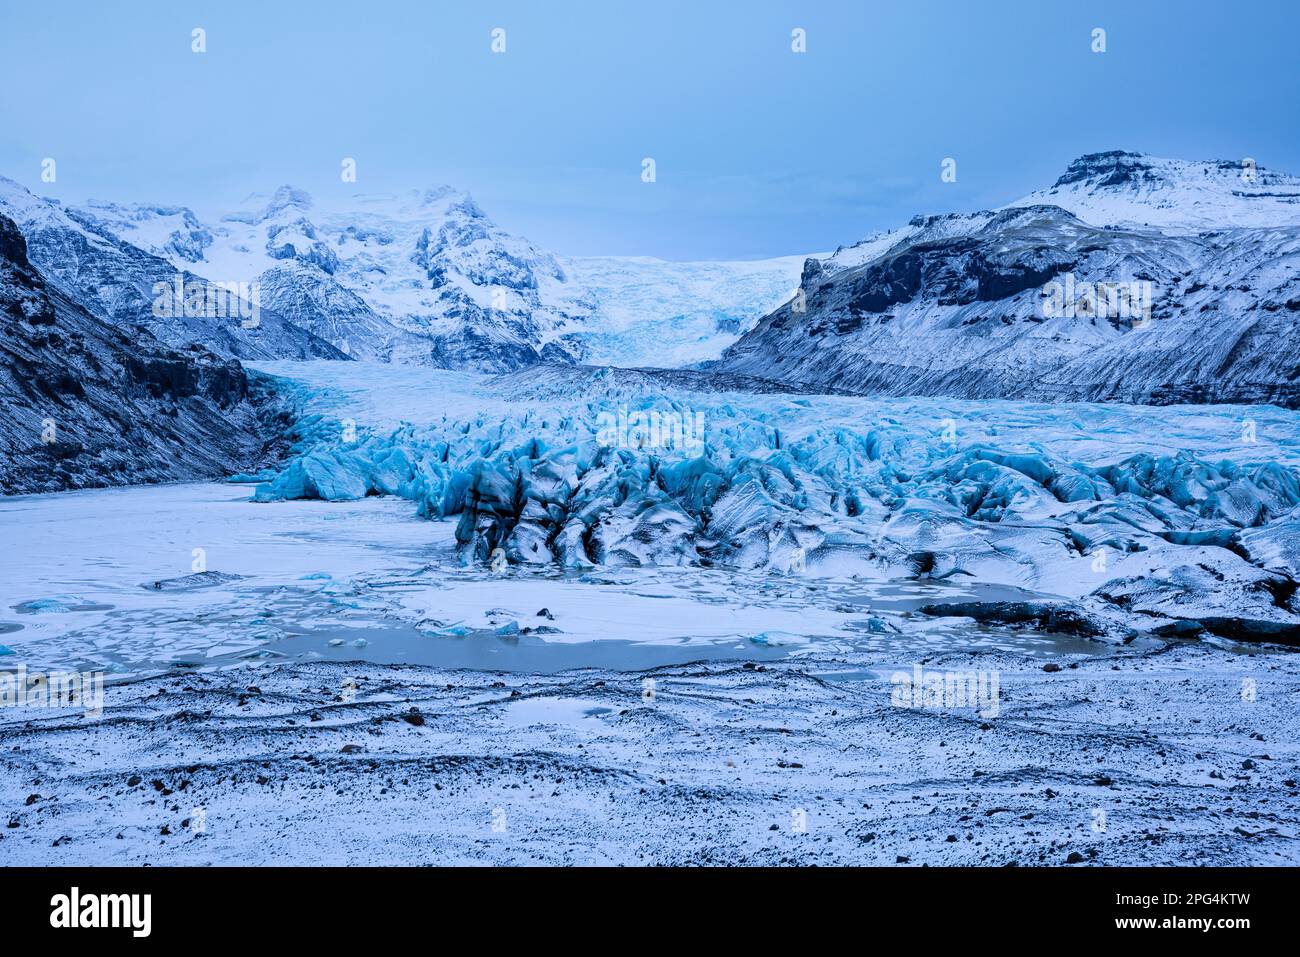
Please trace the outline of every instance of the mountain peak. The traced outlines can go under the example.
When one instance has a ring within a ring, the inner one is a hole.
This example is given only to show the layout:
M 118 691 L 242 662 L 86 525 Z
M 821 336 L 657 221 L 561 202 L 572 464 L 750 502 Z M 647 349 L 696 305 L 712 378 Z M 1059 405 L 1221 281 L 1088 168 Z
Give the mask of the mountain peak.
M 1076 159 L 1068 166 L 1066 171 L 1053 185 L 1057 188 L 1078 182 L 1091 181 L 1103 186 L 1118 185 L 1136 180 L 1153 168 L 1148 154 L 1120 150 L 1085 154 Z
M 290 185 L 281 185 L 274 193 L 264 210 L 264 218 L 268 219 L 286 209 L 292 208 L 305 212 L 310 210 L 313 205 L 312 197 L 306 191 Z
M 278 187 L 269 197 L 264 193 L 252 193 L 241 203 L 242 209 L 223 217 L 226 221 L 239 222 L 255 225 L 274 218 L 286 210 L 292 209 L 304 213 L 312 208 L 313 200 L 310 194 L 299 188 L 288 184 Z
M 1264 168 L 1253 159 L 1198 161 L 1162 158 L 1135 151 L 1113 150 L 1086 154 L 1074 160 L 1050 188 L 1037 191 L 1009 205 L 1015 207 L 1034 205 L 1057 205 L 1094 226 L 1153 226 L 1174 232 L 1191 233 L 1238 227 L 1262 228 L 1300 225 L 1300 178 Z
M 20 183 L 4 176 L 0 176 L 0 211 L 8 215 L 20 224 L 32 217 L 48 216 L 60 207 L 56 200 L 45 200 L 37 196 Z
M 453 187 L 445 184 L 433 184 L 422 191 L 416 190 L 412 191 L 419 205 L 427 207 L 439 204 L 451 196 L 461 196 L 465 194 Z

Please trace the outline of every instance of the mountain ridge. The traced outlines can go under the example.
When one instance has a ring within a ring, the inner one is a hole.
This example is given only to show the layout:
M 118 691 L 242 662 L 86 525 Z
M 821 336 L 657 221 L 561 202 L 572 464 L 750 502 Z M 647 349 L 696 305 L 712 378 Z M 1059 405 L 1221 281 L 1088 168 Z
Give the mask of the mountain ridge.
M 1300 178 L 1255 168 L 1248 183 L 1222 163 L 1192 163 L 1114 151 L 1080 157 L 1051 188 L 991 211 L 916 217 L 906 226 L 806 262 L 798 294 L 762 319 L 709 369 L 873 394 L 1076 401 L 1273 403 L 1300 406 L 1300 352 L 1294 335 L 1300 322 Z M 1054 314 L 1047 292 L 1056 283 L 1092 292 L 1088 307 Z M 1141 288 L 1151 300 L 1141 315 L 1124 315 L 1096 293 Z
M 564 337 L 590 311 L 579 290 L 570 286 L 561 263 L 551 254 L 495 225 L 468 194 L 443 185 L 393 196 L 356 195 L 346 207 L 320 207 L 304 189 L 285 184 L 269 194 L 253 194 L 214 222 L 204 223 L 189 208 L 146 204 L 90 203 L 78 211 L 104 228 L 182 267 L 218 279 L 260 283 L 263 304 L 355 358 L 500 372 L 543 361 L 576 362 L 582 352 Z
M 0 213 L 9 217 L 24 236 L 28 257 L 48 282 L 102 320 L 125 329 L 144 328 L 161 341 L 180 349 L 196 342 L 223 356 L 242 359 L 305 358 L 348 358 L 341 351 L 284 318 L 273 309 L 261 309 L 256 325 L 247 326 L 228 315 L 165 316 L 156 308 L 160 290 L 170 290 L 178 281 L 195 284 L 206 296 L 215 289 L 209 279 L 120 239 L 99 221 L 54 202 L 37 198 L 18 183 L 0 176 Z
M 215 281 L 258 281 L 263 304 L 352 358 L 501 373 L 540 363 L 684 366 L 714 358 L 796 287 L 802 255 L 750 261 L 670 262 L 649 257 L 607 256 L 563 257 L 496 226 L 469 193 L 441 184 L 390 195 L 363 193 L 319 205 L 309 192 L 291 185 L 246 196 L 234 209 L 205 219 L 184 205 L 93 201 L 71 208 L 69 214 L 186 272 L 202 274 Z

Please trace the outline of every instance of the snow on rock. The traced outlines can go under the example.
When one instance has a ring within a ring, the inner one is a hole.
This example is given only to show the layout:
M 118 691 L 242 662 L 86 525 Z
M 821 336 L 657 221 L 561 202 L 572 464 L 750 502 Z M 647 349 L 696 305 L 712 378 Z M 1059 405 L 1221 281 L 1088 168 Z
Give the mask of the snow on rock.
M 726 351 L 715 369 L 866 394 L 1150 403 L 1219 402 L 1299 405 L 1300 325 L 1300 179 L 1259 168 L 1246 172 L 1240 163 L 1194 163 L 1107 152 L 1077 159 L 1055 185 L 999 210 L 914 218 L 905 228 L 875 236 L 805 266 L 798 294 L 768 314 Z
M 1170 232 L 1198 232 L 1229 227 L 1252 228 L 1300 227 L 1300 177 L 1264 168 L 1253 160 L 1237 159 L 1206 162 L 1161 158 L 1135 152 L 1113 151 L 1082 156 L 1074 161 L 1052 187 L 1032 193 L 1011 206 L 1053 204 L 1094 225 L 1156 226 Z
M 199 346 L 172 349 L 143 330 L 125 331 L 92 315 L 64 295 L 31 264 L 25 238 L 13 221 L 0 213 L 0 322 L 4 329 L 0 358 L 0 494 L 18 494 L 131 483 L 193 480 L 256 467 L 279 451 L 276 435 L 283 426 L 277 401 L 249 377 L 237 361 L 222 358 Z
M 240 208 L 211 223 L 200 223 L 190 210 L 183 210 L 183 223 L 194 222 L 194 232 L 180 241 L 167 229 L 173 218 L 170 207 L 98 204 L 77 211 L 88 223 L 213 280 L 234 277 L 258 281 L 264 306 L 326 340 L 347 356 L 440 367 L 503 371 L 543 361 L 573 361 L 581 350 L 566 339 L 569 327 L 589 314 L 589 304 L 554 256 L 496 226 L 467 194 L 442 186 L 397 196 L 355 196 L 340 208 L 322 209 L 306 191 L 286 185 L 269 195 L 251 195 Z
M 156 308 L 160 289 L 170 290 L 177 282 L 194 284 L 215 302 L 218 282 L 250 282 L 256 275 L 238 272 L 200 273 L 199 258 L 212 242 L 203 228 L 188 210 L 165 207 L 121 207 L 102 204 L 80 211 L 35 196 L 18 184 L 0 175 L 0 214 L 13 219 L 24 238 L 29 259 L 50 287 L 97 318 L 131 333 L 139 326 L 164 344 L 183 349 L 196 343 L 227 359 L 347 359 L 347 355 L 270 307 L 258 309 L 256 324 L 244 325 L 253 314 L 253 302 L 241 298 L 217 315 L 178 316 Z M 110 229 L 128 222 L 150 248 L 140 248 Z

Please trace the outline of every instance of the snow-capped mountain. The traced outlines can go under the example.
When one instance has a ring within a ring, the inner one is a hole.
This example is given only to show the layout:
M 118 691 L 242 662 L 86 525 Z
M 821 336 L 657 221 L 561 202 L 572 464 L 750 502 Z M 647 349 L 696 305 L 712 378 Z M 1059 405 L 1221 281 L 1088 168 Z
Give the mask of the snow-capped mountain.
M 194 284 L 200 298 L 216 300 L 215 288 L 208 278 L 187 268 L 187 260 L 178 254 L 175 261 L 123 241 L 94 218 L 37 197 L 13 181 L 0 176 L 0 213 L 12 219 L 24 236 L 31 261 L 52 286 L 102 320 L 123 328 L 143 327 L 161 342 L 180 348 L 196 342 L 223 356 L 248 359 L 305 358 L 347 358 L 330 344 L 288 321 L 272 309 L 260 308 L 255 325 L 246 325 L 237 306 L 223 313 L 184 315 L 180 309 L 163 316 L 156 307 L 160 289 Z M 185 211 L 167 210 L 165 219 L 184 224 Z M 253 315 L 252 303 L 244 302 L 249 316 Z M 192 236 L 178 228 L 175 236 Z
M 256 278 L 264 305 L 355 358 L 484 371 L 510 371 L 541 362 L 677 367 L 714 359 L 796 289 L 804 256 L 738 262 L 672 262 L 644 257 L 558 257 L 494 224 L 468 194 L 443 186 L 394 197 L 356 196 L 324 210 L 305 191 L 284 185 L 273 194 L 250 197 L 241 208 L 206 224 L 187 207 L 93 202 L 75 211 L 79 217 L 185 270 L 216 280 Z
M 191 210 L 176 207 L 93 203 L 77 211 L 80 216 L 175 265 L 215 279 L 251 279 L 259 283 L 262 304 L 356 358 L 503 372 L 541 361 L 573 362 L 582 352 L 566 335 L 590 313 L 590 305 L 554 256 L 494 225 L 468 195 L 444 186 L 394 197 L 359 196 L 349 200 L 345 209 L 322 210 L 305 191 L 284 185 L 269 196 L 256 195 L 214 223 L 202 223 Z
M 132 483 L 207 478 L 261 465 L 268 434 L 275 437 L 284 427 L 272 402 L 264 401 L 237 361 L 220 358 L 198 345 L 179 350 L 167 347 L 143 330 L 126 331 L 96 318 L 42 277 L 28 259 L 26 240 L 12 220 L 0 214 L 0 473 L 0 493 L 11 494 Z
M 1082 156 L 1054 186 L 996 211 L 915 218 L 906 227 L 806 262 L 799 291 L 727 351 L 716 369 L 873 394 L 1143 402 L 1237 402 L 1300 403 L 1300 179 L 1258 168 L 1244 179 L 1241 163 L 1189 163 L 1115 152 Z

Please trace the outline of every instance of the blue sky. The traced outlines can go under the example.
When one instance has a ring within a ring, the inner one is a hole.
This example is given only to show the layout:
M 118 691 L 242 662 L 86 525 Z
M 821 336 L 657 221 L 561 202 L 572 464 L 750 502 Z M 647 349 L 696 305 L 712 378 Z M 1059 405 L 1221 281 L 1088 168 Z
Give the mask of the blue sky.
M 331 202 L 352 191 L 387 192 L 445 182 L 470 190 L 497 222 L 563 255 L 632 254 L 678 259 L 745 258 L 825 251 L 924 213 L 999 205 L 1050 182 L 1079 153 L 1122 148 L 1193 159 L 1255 157 L 1261 165 L 1300 173 L 1299 4 L 1289 0 L 1146 2 L 801 0 L 464 2 L 457 0 L 346 2 L 0 2 L 0 171 L 46 196 L 182 203 L 206 211 L 231 207 L 250 192 L 292 182 Z M 339 180 L 344 156 L 357 159 L 357 185 Z M 40 183 L 42 158 L 57 159 L 58 182 Z M 207 53 L 191 53 L 192 28 L 207 30 Z M 957 182 L 939 181 L 943 158 L 957 159 Z M 806 30 L 807 53 L 791 52 L 791 30 Z M 1091 52 L 1092 28 L 1106 29 L 1106 53 Z M 506 29 L 506 53 L 490 52 L 494 27 Z M 657 182 L 640 180 L 644 157 L 656 160 Z

